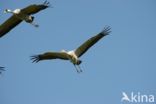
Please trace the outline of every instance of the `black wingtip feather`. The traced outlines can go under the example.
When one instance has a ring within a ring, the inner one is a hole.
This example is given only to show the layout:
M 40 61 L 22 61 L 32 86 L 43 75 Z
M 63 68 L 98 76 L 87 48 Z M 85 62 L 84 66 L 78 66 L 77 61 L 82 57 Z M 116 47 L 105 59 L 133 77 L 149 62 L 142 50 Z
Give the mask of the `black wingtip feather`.
M 0 67 L 0 74 L 1 74 L 3 73 L 1 72 L 6 70 L 4 68 L 6 67 Z
M 43 5 L 46 7 L 44 8 L 51 7 L 50 2 L 49 2 L 46 0 L 47 1 L 44 1 Z
M 100 33 L 103 35 L 105 36 L 110 34 L 108 33 L 112 32 L 109 30 L 111 30 L 110 26 L 105 26 L 102 32 Z
M 5 67 L 0 67 L 0 70 L 5 71 L 5 68 L 4 70 Z
M 40 61 L 40 59 L 39 55 L 34 55 L 32 56 L 31 57 L 32 63 L 36 63 Z

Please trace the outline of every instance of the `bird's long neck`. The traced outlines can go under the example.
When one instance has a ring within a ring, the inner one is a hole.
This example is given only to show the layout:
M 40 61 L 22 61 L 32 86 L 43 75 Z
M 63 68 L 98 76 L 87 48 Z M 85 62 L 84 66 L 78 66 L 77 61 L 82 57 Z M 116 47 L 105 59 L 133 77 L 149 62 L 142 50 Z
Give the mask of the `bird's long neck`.
M 7 9 L 3 12 L 6 13 L 13 13 L 13 11 L 9 9 Z

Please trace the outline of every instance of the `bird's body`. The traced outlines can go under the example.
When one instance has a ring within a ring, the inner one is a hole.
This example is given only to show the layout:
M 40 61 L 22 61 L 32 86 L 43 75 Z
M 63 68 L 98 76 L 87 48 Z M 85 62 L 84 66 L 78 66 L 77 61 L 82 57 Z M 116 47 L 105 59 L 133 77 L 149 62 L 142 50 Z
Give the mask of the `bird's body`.
M 16 9 L 13 11 L 9 10 L 11 9 L 7 9 L 3 12 L 9 13 L 9 12 L 14 14 L 17 15 L 21 13 L 21 9 Z
M 34 18 L 33 16 L 23 13 L 21 9 L 16 9 L 13 11 L 9 10 L 11 9 L 7 9 L 3 12 L 7 13 L 11 13 L 17 18 L 21 20 L 23 20 L 28 23 L 32 23 Z
M 82 72 L 81 68 L 78 66 L 80 65 L 82 61 L 78 58 L 80 57 L 92 46 L 97 42 L 103 37 L 109 34 L 110 32 L 110 27 L 106 27 L 105 29 L 104 27 L 104 30 L 95 36 L 90 38 L 91 39 L 89 39 L 76 49 L 71 51 L 67 51 L 63 50 L 60 52 L 45 52 L 47 53 L 32 56 L 32 58 L 30 58 L 34 61 L 32 62 L 38 62 L 42 60 L 57 59 L 69 60 L 72 62 L 75 67 L 77 71 L 78 72 Z M 78 68 L 76 67 L 77 65 L 78 67 Z
M 78 57 L 75 52 L 76 51 L 71 50 L 73 51 L 67 51 L 66 54 L 67 54 L 69 58 L 68 58 L 74 65 L 78 65 L 81 64 L 81 59 L 80 61 Z
M 49 8 L 49 2 L 46 1 L 42 4 L 37 4 L 39 5 L 35 4 L 31 5 L 26 7 L 27 8 L 20 9 L 16 9 L 12 11 L 13 10 L 7 9 L 3 12 L 8 13 L 14 14 L 12 16 L 2 24 L 0 26 L 0 37 L 4 36 L 5 34 L 9 32 L 9 31 L 15 27 L 20 23 L 23 21 L 27 22 L 27 23 L 31 24 L 36 27 L 40 26 L 32 21 L 34 21 L 34 16 L 31 15 L 34 14 L 38 12 L 47 8 L 48 6 Z

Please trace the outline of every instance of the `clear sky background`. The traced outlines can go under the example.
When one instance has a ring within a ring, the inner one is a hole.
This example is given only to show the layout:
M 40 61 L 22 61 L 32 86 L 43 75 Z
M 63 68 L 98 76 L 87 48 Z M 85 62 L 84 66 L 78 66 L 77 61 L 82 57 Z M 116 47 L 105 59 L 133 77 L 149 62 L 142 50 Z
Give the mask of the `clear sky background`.
M 50 8 L 35 14 L 35 22 L 39 24 L 40 28 L 36 28 L 24 22 L 16 27 L 6 35 L 0 39 L 0 66 L 4 66 L 6 70 L 0 77 L 0 104 L 121 104 L 122 91 L 129 93 L 132 92 L 144 94 L 152 94 L 156 96 L 156 82 L 155 78 L 156 70 L 156 0 L 48 0 L 54 8 Z M 112 31 L 110 35 L 105 37 L 96 44 L 85 54 L 80 58 L 83 62 L 81 65 L 84 73 L 78 74 L 73 65 L 68 61 L 57 60 L 43 61 L 36 64 L 29 59 L 31 55 L 39 54 L 50 51 L 71 50 L 76 48 L 89 38 L 100 32 L 106 25 L 110 26 Z M 14 9 L 19 8 L 23 8 L 31 4 L 44 2 L 44 0 L 1 0 L 0 7 L 0 23 L 2 23 L 12 15 L 10 14 L 3 14 L 3 10 L 7 8 Z

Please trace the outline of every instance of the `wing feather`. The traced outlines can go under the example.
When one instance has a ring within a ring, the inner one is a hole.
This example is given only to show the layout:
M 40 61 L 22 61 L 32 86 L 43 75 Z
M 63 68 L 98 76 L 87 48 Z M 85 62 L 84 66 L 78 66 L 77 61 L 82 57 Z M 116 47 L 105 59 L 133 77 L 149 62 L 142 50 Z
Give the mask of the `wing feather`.
M 89 39 L 79 47 L 75 50 L 76 55 L 79 57 L 81 57 L 81 55 L 82 55 L 92 46 L 102 38 L 110 33 L 110 27 L 105 27 L 103 31 L 96 35 L 97 36 L 92 37 Z
M 0 73 L 1 75 L 2 71 L 5 71 L 4 67 L 0 67 Z
M 0 70 L 3 70 L 4 72 L 4 67 L 1 67 L 0 65 Z
M 33 4 L 29 6 L 27 6 L 27 7 L 22 9 L 21 11 L 23 11 L 21 12 L 29 15 L 34 14 L 49 7 L 50 5 L 50 3 L 46 1 L 42 4 Z
M 37 63 L 38 62 L 42 60 L 46 60 L 55 59 L 59 59 L 68 60 L 68 54 L 67 54 L 63 52 L 45 52 L 47 53 L 37 55 L 31 56 L 31 59 L 32 61 Z
M 14 15 L 11 16 L 11 17 L 2 24 L 0 26 L 0 37 L 4 36 L 4 35 L 10 31 L 10 30 L 16 26 L 21 22 L 23 21 L 19 19 Z

